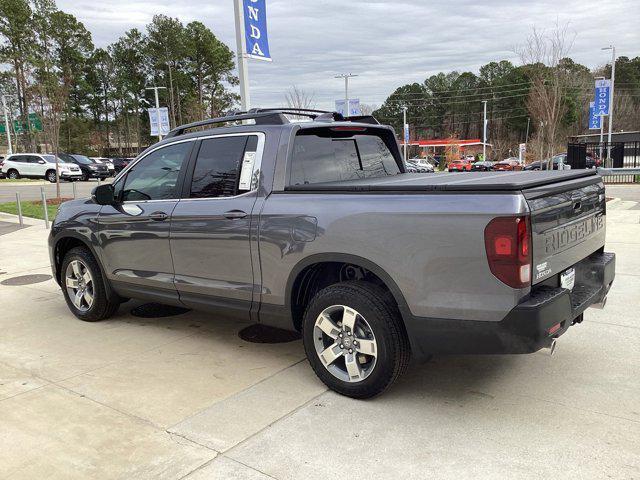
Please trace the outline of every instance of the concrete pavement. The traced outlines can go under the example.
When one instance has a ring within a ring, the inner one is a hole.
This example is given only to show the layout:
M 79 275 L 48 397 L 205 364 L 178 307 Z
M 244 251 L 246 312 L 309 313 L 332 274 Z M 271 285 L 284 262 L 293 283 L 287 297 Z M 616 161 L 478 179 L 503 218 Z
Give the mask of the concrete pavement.
M 190 479 L 280 479 L 493 478 L 528 479 L 640 478 L 640 253 L 640 211 L 634 201 L 622 200 L 608 206 L 607 249 L 617 253 L 617 276 L 605 310 L 588 310 L 583 323 L 570 329 L 559 341 L 556 355 L 440 357 L 426 364 L 414 365 L 392 390 L 370 401 L 355 401 L 327 391 L 305 362 L 301 343 L 259 344 L 243 342 L 236 334 L 245 325 L 195 312 L 153 320 L 131 316 L 132 302 L 123 305 L 115 318 L 99 323 L 82 323 L 69 313 L 57 286 L 51 281 L 22 286 L 0 286 L 0 478 Z M 41 221 L 28 220 L 30 227 L 0 235 L 0 281 L 20 275 L 49 273 L 45 230 Z M 15 222 L 15 217 L 0 214 L 0 221 Z

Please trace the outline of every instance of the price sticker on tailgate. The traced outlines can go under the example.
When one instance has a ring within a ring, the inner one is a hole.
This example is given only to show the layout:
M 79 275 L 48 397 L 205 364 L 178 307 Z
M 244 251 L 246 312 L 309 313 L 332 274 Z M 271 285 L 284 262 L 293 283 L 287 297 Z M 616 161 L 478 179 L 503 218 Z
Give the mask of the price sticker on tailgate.
M 560 278 L 561 287 L 571 290 L 573 289 L 575 282 L 575 268 L 570 268 L 561 273 Z

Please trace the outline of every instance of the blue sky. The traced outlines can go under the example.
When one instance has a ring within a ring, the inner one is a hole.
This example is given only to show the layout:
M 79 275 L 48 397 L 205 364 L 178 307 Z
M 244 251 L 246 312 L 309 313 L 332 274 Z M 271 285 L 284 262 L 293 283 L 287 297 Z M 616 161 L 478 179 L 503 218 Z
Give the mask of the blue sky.
M 482 2 L 463 0 L 396 1 L 332 0 L 266 0 L 272 63 L 249 61 L 252 106 L 275 106 L 284 104 L 284 92 L 294 84 L 313 95 L 318 108 L 332 108 L 334 99 L 343 97 L 344 82 L 333 77 L 341 72 L 359 74 L 350 83 L 351 96 L 360 98 L 361 102 L 379 105 L 396 87 L 409 82 L 422 81 L 429 75 L 442 71 L 474 71 L 487 62 L 508 59 L 517 64 L 519 60 L 514 51 L 516 46 L 523 43 L 533 26 L 541 29 L 568 22 L 570 31 L 576 36 L 570 56 L 591 68 L 605 64 L 611 53 L 599 50 L 603 46 L 615 44 L 619 55 L 640 56 L 640 32 L 637 0 L 557 0 L 553 1 L 489 0 Z M 233 0 L 153 0 L 109 0 L 102 2 L 83 0 L 58 0 L 58 7 L 75 15 L 91 30 L 96 45 L 105 46 L 131 27 L 143 28 L 156 13 L 174 16 L 186 23 L 192 20 L 202 21 L 223 41 L 235 51 Z

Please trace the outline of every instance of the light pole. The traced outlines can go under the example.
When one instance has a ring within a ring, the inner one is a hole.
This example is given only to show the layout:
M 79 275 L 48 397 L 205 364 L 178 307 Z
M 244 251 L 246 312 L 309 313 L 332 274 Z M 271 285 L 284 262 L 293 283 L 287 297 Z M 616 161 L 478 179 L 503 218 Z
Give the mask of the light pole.
M 7 95 L 2 94 L 4 95 L 0 96 L 2 97 L 2 103 L 4 115 L 5 128 L 6 130 L 8 146 L 8 154 L 12 154 L 13 152 L 12 145 L 11 141 L 10 126 L 8 118 L 8 112 L 6 102 Z
M 487 100 L 483 100 L 485 101 L 482 101 L 483 105 L 483 161 L 486 161 L 486 153 L 487 131 Z
M 611 86 L 610 88 L 609 107 L 608 137 L 607 156 L 607 160 L 610 164 L 611 160 L 610 156 L 611 154 L 611 145 L 612 137 L 614 96 L 615 72 L 616 55 L 615 50 L 615 46 L 611 45 L 607 47 L 602 48 L 602 50 L 611 50 L 612 52 Z
M 403 108 L 403 134 L 404 154 L 404 158 L 405 164 L 407 161 L 407 151 L 408 135 L 407 114 L 407 108 L 405 105 Z
M 343 74 L 337 75 L 333 78 L 344 78 L 345 86 L 345 105 L 344 110 L 345 114 L 344 117 L 348 117 L 349 115 L 349 105 L 348 86 L 348 82 L 349 78 L 358 76 L 359 75 L 348 73 L 350 74 Z
M 161 128 L 161 124 L 159 108 L 159 101 L 158 90 L 161 89 L 166 89 L 166 87 L 159 87 L 156 86 L 152 87 L 147 87 L 144 89 L 149 90 L 154 90 L 155 99 L 156 119 L 156 123 L 157 127 L 158 135 L 157 134 L 159 140 L 162 140 Z
M 250 98 L 248 72 L 248 64 L 246 55 L 244 54 L 245 48 L 244 42 L 245 41 L 244 18 L 242 0 L 234 0 L 235 27 L 236 37 L 236 43 L 240 91 L 241 99 L 241 107 L 243 111 L 248 111 L 250 107 Z
M 600 115 L 600 130 L 599 151 L 600 158 L 602 161 L 603 147 L 603 142 L 604 116 L 601 112 Z M 596 79 L 594 80 L 602 80 L 606 78 L 602 76 L 598 76 L 594 78 Z

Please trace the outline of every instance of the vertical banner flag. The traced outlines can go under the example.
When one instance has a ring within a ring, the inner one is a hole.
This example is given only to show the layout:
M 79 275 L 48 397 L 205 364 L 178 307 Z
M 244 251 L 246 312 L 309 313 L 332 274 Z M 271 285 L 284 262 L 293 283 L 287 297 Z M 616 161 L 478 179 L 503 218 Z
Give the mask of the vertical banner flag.
M 526 148 L 527 144 L 525 143 L 520 143 L 519 146 L 519 163 L 523 165 L 526 158 Z
M 596 111 L 595 102 L 590 102 L 589 115 L 589 129 L 594 130 L 599 130 L 601 127 L 602 115 Z
M 346 109 L 346 103 L 344 99 L 339 99 L 341 100 L 335 100 L 335 111 L 345 117 L 347 116 Z
M 349 99 L 349 111 L 348 115 L 351 116 L 357 116 L 361 115 L 361 112 L 360 103 L 359 99 Z
M 595 109 L 598 115 L 608 115 L 609 113 L 610 94 L 611 84 L 611 80 L 601 79 L 595 81 Z
M 408 124 L 404 124 L 404 143 L 407 144 L 409 143 L 409 126 Z
M 247 56 L 254 59 L 268 61 L 272 61 L 269 48 L 267 32 L 266 11 L 266 0 L 243 0 L 246 52 Z
M 158 109 L 154 108 L 148 109 L 150 121 L 150 135 L 153 136 L 161 135 L 163 136 L 168 134 L 170 130 L 169 116 L 167 107 L 162 107 Z

